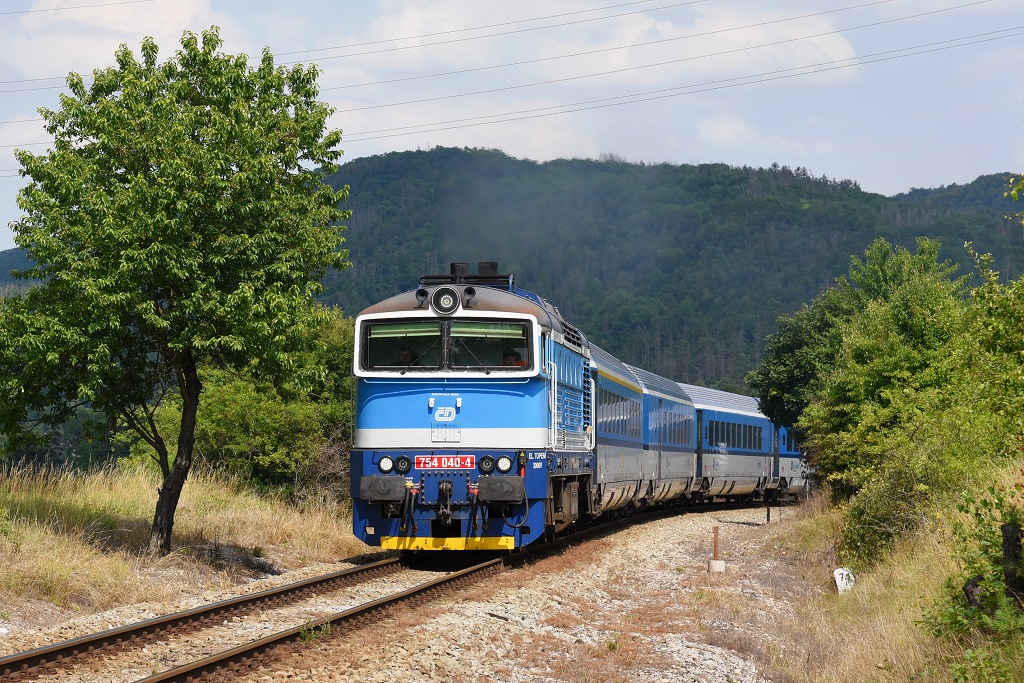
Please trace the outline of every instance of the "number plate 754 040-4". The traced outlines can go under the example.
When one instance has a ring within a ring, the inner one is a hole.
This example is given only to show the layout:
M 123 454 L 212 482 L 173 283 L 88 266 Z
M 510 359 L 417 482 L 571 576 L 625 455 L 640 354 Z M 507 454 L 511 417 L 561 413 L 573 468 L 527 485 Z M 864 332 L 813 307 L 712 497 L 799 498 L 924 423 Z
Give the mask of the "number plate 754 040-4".
M 427 456 L 415 456 L 415 465 L 416 469 L 474 469 L 476 464 L 474 455 L 459 455 Z

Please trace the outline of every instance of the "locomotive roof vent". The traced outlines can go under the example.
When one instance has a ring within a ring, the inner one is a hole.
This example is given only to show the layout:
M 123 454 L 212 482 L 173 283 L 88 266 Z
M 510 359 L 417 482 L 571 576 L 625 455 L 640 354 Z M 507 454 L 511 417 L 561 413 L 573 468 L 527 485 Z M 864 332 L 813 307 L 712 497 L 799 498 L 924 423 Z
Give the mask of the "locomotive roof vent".
M 502 274 L 498 272 L 498 263 L 493 261 L 478 262 L 478 272 L 474 274 L 468 272 L 469 267 L 468 263 L 460 262 L 450 263 L 450 274 L 424 275 L 420 277 L 420 283 L 422 287 L 433 285 L 452 284 L 465 284 L 498 288 L 511 292 L 515 291 L 515 277 L 514 273 Z

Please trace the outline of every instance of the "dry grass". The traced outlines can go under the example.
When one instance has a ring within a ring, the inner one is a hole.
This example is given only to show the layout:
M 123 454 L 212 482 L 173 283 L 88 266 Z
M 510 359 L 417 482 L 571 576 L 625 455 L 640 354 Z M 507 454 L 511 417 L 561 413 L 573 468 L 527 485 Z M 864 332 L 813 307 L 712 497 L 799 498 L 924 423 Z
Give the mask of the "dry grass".
M 158 482 L 156 475 L 142 469 L 120 470 L 110 469 L 87 473 L 12 468 L 0 482 L 0 597 L 6 601 L 44 600 L 55 605 L 88 612 L 146 600 L 159 600 L 192 588 L 228 583 L 271 566 L 295 567 L 312 562 L 336 560 L 363 552 L 367 549 L 352 536 L 350 517 L 328 508 L 298 512 L 282 502 L 264 499 L 210 475 L 195 474 L 187 481 L 177 513 L 174 538 L 175 552 L 165 559 L 146 556 Z
M 533 639 L 529 646 L 536 648 L 541 656 L 547 655 L 544 661 L 547 676 L 551 679 L 568 683 L 636 683 L 645 679 L 642 669 L 646 667 L 657 666 L 659 661 L 648 642 L 635 633 L 624 629 L 609 631 L 606 639 L 597 643 L 574 642 L 569 644 L 557 637 L 546 635 Z
M 935 599 L 951 569 L 947 552 L 938 535 L 926 534 L 897 550 L 891 558 L 873 572 L 859 576 L 853 591 L 842 595 L 830 590 L 798 604 L 794 612 L 778 624 L 780 650 L 764 653 L 767 667 L 781 675 L 778 680 L 823 682 L 924 680 L 919 676 L 943 657 L 944 644 L 936 640 L 919 625 L 924 609 Z

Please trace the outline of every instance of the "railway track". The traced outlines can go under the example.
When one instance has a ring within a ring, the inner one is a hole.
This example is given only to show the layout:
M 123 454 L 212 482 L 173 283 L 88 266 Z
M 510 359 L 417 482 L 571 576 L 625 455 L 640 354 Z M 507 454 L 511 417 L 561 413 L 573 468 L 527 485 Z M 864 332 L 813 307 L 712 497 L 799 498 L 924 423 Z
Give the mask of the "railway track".
M 493 558 L 470 567 L 451 572 L 320 618 L 305 620 L 301 624 L 136 680 L 141 683 L 217 681 L 255 671 L 285 656 L 291 648 L 332 635 L 345 634 L 367 625 L 384 616 L 397 605 L 424 601 L 438 592 L 452 589 L 509 565 L 525 563 L 541 555 L 553 554 L 568 545 L 581 543 L 645 521 L 679 514 L 679 509 L 662 509 L 642 513 L 587 528 L 544 545 L 502 558 Z M 404 568 L 397 557 L 205 606 L 0 658 L 0 683 L 28 681 L 57 674 L 66 669 L 91 667 L 91 662 L 99 658 L 110 658 L 114 653 L 142 649 L 148 644 L 202 629 L 258 611 L 270 609 L 394 573 Z M 707 512 L 743 507 L 735 504 L 713 504 L 701 507 Z
M 214 623 L 262 610 L 275 608 L 302 600 L 314 594 L 333 591 L 398 571 L 401 567 L 399 558 L 391 558 L 271 589 L 120 627 L 0 658 L 0 682 L 27 681 L 75 666 L 87 659 L 117 652 L 143 648 L 148 644 L 175 634 L 179 635 L 205 628 Z

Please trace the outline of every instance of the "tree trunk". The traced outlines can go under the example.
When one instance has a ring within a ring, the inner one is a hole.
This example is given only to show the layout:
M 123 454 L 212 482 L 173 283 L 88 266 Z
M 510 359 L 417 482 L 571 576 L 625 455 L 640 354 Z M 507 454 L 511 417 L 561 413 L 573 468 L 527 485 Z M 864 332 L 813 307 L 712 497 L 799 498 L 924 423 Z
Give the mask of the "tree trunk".
M 182 413 L 176 455 L 173 463 L 158 491 L 158 499 L 152 527 L 149 548 L 150 553 L 156 555 L 165 555 L 171 552 L 174 518 L 181 493 L 191 467 L 195 437 L 196 419 L 201 388 L 194 359 L 190 352 L 186 351 L 182 356 L 177 372 L 179 389 L 182 399 Z

